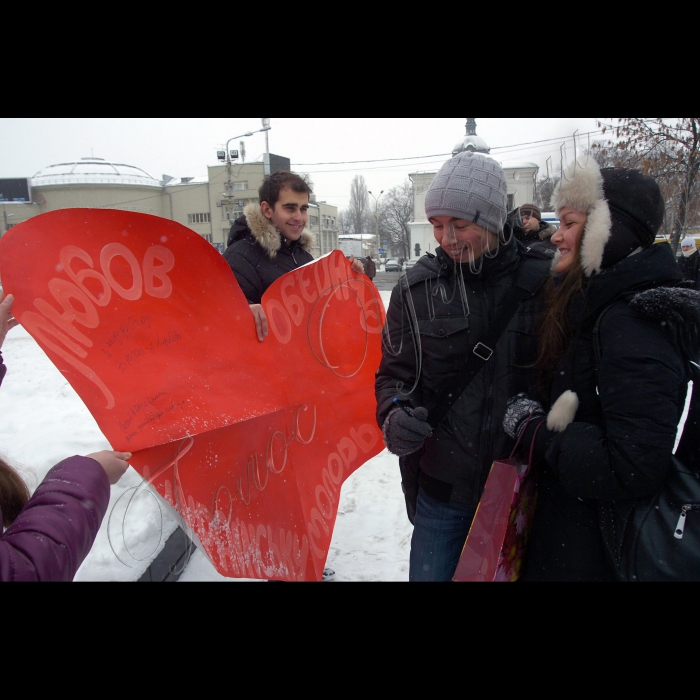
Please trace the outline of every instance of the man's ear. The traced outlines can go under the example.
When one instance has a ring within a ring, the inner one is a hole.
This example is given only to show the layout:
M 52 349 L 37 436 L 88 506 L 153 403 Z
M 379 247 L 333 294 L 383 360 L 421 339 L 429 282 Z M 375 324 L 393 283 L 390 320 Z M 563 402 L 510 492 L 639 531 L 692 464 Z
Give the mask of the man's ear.
M 261 210 L 263 214 L 266 218 L 271 219 L 273 215 L 273 208 L 266 201 L 262 201 L 260 207 L 261 205 Z

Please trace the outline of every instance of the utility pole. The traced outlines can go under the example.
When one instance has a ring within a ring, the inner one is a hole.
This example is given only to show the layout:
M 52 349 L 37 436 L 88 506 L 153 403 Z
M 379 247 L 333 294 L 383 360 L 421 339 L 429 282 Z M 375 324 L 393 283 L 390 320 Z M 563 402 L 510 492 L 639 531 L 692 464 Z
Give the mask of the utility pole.
M 268 131 L 270 130 L 270 118 L 261 118 L 263 129 L 261 130 L 265 131 L 265 153 L 269 153 Z
M 383 189 L 376 198 L 372 192 L 368 190 L 368 194 L 372 196 L 375 201 L 375 232 L 377 251 L 377 255 L 379 255 L 379 251 L 381 247 L 379 238 L 378 219 L 378 203 L 380 198 L 383 193 Z

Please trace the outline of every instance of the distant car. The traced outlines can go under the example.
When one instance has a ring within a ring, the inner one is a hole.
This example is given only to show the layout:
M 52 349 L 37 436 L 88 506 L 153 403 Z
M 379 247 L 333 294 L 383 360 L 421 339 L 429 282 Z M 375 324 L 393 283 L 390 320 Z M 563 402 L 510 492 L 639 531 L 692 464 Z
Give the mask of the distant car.
M 406 272 L 414 266 L 415 266 L 418 261 L 418 259 L 409 259 L 404 262 L 403 267 L 403 271 Z
M 541 221 L 546 222 L 554 226 L 557 231 L 560 225 L 560 221 L 556 213 L 557 212 L 543 212 Z
M 388 259 L 385 264 L 385 272 L 391 272 L 389 271 L 397 272 L 401 270 L 398 260 L 394 259 Z

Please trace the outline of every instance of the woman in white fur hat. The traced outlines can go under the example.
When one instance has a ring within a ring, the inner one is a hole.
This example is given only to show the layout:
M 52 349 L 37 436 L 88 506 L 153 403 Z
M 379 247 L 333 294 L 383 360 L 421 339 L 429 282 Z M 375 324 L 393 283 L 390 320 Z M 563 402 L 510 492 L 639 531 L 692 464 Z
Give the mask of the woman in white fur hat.
M 681 242 L 681 250 L 682 256 L 678 262 L 683 275 L 683 279 L 692 283 L 695 289 L 700 290 L 700 256 L 695 239 L 691 236 L 686 236 Z
M 551 240 L 558 246 L 541 329 L 538 366 L 542 396 L 547 396 L 549 410 L 523 393 L 510 399 L 504 422 L 506 432 L 530 445 L 534 438 L 536 454 L 545 457 L 523 581 L 615 581 L 613 562 L 619 543 L 612 535 L 613 526 L 624 526 L 624 522 L 600 522 L 604 503 L 645 497 L 661 487 L 667 474 L 687 391 L 687 359 L 698 360 L 700 329 L 700 293 L 681 286 L 681 274 L 667 243 L 653 245 L 664 215 L 663 200 L 655 180 L 637 171 L 620 168 L 599 169 L 591 158 L 584 167 L 571 168 L 556 189 L 554 202 L 562 224 Z M 600 349 L 600 360 L 596 360 L 594 339 Z

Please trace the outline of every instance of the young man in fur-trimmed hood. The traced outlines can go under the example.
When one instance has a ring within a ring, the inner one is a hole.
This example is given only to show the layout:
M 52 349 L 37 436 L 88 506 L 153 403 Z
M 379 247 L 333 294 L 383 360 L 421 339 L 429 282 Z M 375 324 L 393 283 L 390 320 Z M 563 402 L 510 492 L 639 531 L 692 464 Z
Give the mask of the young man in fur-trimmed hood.
M 309 195 L 313 193 L 308 183 L 298 174 L 287 171 L 278 171 L 265 178 L 259 190 L 259 204 L 250 203 L 245 207 L 243 215 L 234 222 L 228 241 L 229 245 L 224 255 L 248 301 L 255 320 L 256 329 L 259 340 L 263 341 L 268 332 L 268 323 L 261 304 L 262 295 L 272 283 L 286 273 L 313 261 L 311 250 L 314 244 L 314 234 L 306 228 L 308 221 Z M 361 263 L 352 259 L 353 269 L 360 273 L 364 272 Z

